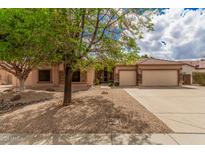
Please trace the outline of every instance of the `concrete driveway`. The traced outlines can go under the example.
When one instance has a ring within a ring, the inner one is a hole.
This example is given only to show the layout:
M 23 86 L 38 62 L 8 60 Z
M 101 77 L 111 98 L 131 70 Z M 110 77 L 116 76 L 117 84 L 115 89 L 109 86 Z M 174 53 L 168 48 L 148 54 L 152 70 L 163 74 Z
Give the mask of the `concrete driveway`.
M 134 98 L 137 100 L 145 107 L 159 118 L 169 127 L 176 133 L 194 133 L 192 134 L 201 133 L 205 133 L 205 87 L 193 86 L 188 87 L 174 88 L 143 88 L 125 88 L 124 90 Z

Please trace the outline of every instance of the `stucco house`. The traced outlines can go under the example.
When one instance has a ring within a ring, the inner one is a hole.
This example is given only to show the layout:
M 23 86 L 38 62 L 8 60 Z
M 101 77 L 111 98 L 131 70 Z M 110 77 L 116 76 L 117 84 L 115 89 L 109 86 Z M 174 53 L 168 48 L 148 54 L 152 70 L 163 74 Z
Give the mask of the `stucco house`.
M 205 60 L 203 59 L 199 60 L 189 60 L 179 61 L 183 64 L 182 67 L 182 71 L 184 84 L 192 84 L 193 82 L 193 78 L 192 76 L 194 72 L 205 72 Z
M 114 78 L 115 82 L 119 82 L 120 87 L 121 86 L 136 86 L 134 85 L 141 86 L 178 86 L 182 84 L 183 83 L 182 74 L 182 64 L 183 63 L 174 61 L 166 60 L 151 58 L 146 58 L 138 61 L 136 64 L 132 65 L 118 65 L 115 67 L 114 74 Z
M 32 70 L 27 79 L 25 83 L 25 86 L 28 87 L 43 87 L 60 86 L 64 84 L 63 64 L 60 65 L 52 65 L 48 66 L 40 67 L 37 69 Z M 73 80 L 72 78 L 73 84 L 71 85 L 75 88 L 81 87 L 81 88 L 85 87 L 83 88 L 89 87 L 93 85 L 94 77 L 94 69 L 92 68 L 90 68 L 86 71 L 78 70 L 73 73 Z M 13 86 L 17 86 L 20 84 L 19 83 L 15 76 L 14 76 L 7 72 L 3 70 L 0 70 L 0 82 L 4 82 L 6 84 L 12 84 Z
M 140 60 L 134 64 L 130 65 L 116 65 L 112 72 L 108 73 L 106 69 L 100 72 L 96 71 L 91 67 L 87 69 L 87 71 L 78 70 L 73 73 L 72 85 L 74 89 L 77 88 L 85 88 L 93 86 L 96 79 L 100 79 L 104 82 L 107 82 L 111 80 L 115 82 L 115 83 L 119 83 L 119 86 L 179 86 L 183 84 L 192 84 L 192 72 L 205 72 L 205 60 L 191 61 L 175 61 L 167 60 L 152 58 L 145 58 Z M 60 86 L 64 84 L 63 65 L 53 65 L 49 66 L 39 67 L 38 69 L 32 70 L 25 84 L 28 87 L 41 87 Z M 0 70 L 0 83 L 12 84 L 14 86 L 18 86 L 18 80 L 12 75 L 5 71 Z

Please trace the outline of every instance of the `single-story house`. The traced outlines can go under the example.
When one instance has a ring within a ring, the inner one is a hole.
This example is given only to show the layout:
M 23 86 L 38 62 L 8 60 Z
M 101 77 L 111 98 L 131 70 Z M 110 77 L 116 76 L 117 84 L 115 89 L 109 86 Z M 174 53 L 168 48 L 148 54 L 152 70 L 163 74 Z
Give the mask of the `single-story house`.
M 182 67 L 182 72 L 184 84 L 192 84 L 193 80 L 192 75 L 194 72 L 205 72 L 205 60 L 203 59 L 199 60 L 189 60 L 179 61 L 183 64 Z
M 121 86 L 171 86 L 178 86 L 182 84 L 183 83 L 182 74 L 182 64 L 181 62 L 166 60 L 151 58 L 146 58 L 138 61 L 136 64 L 132 65 L 117 65 L 114 70 L 114 78 L 115 82 L 119 82 L 120 87 Z
M 63 66 L 62 64 L 60 65 L 55 65 L 40 67 L 37 69 L 32 70 L 27 79 L 25 83 L 25 86 L 28 87 L 43 87 L 58 86 L 63 85 L 64 81 L 64 75 Z M 78 70 L 73 73 L 73 80 L 72 78 L 73 84 L 71 85 L 75 88 L 82 87 L 91 87 L 93 84 L 95 73 L 94 69 L 92 68 L 90 68 L 86 71 Z M 7 72 L 3 70 L 0 70 L 0 82 L 3 83 L 7 84 L 11 84 L 14 86 L 18 86 L 19 84 L 19 82 L 16 77 Z
M 120 86 L 179 86 L 183 84 L 192 84 L 192 72 L 205 72 L 205 60 L 195 61 L 175 61 L 167 60 L 152 58 L 145 58 L 140 60 L 136 63 L 131 65 L 116 65 L 112 72 L 109 72 L 105 69 L 101 71 L 96 71 L 91 67 L 85 71 L 79 70 L 74 72 L 72 82 L 73 80 L 73 87 L 92 87 L 96 79 L 100 80 L 102 82 L 107 82 L 112 80 L 116 83 L 119 83 Z M 64 84 L 63 64 L 59 65 L 55 65 L 40 67 L 37 69 L 32 70 L 25 84 L 28 87 L 37 87 L 60 86 Z M 0 70 L 0 83 L 13 84 L 11 85 L 18 86 L 18 80 L 12 75 L 6 71 Z

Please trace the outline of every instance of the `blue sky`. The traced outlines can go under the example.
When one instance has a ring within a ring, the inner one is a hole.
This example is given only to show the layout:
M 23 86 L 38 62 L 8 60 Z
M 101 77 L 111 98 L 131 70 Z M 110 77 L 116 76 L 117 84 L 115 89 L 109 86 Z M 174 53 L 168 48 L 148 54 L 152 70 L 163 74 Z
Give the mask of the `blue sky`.
M 144 35 L 144 39 L 138 41 L 138 44 L 141 49 L 140 53 L 141 55 L 146 54 L 150 55 L 157 58 L 174 59 L 192 59 L 205 57 L 205 9 L 188 8 L 190 9 L 163 9 L 163 13 L 153 16 L 153 21 L 155 30 L 151 32 L 146 32 Z

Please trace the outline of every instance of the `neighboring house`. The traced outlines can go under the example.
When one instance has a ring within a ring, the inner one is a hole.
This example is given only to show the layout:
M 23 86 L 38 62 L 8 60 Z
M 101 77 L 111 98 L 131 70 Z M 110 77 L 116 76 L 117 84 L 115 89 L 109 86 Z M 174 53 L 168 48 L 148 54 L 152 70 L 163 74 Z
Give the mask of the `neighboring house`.
M 183 64 L 182 67 L 183 80 L 184 82 L 182 83 L 187 84 L 192 84 L 193 80 L 192 76 L 193 72 L 205 72 L 205 60 L 203 59 L 199 60 L 188 60 L 178 61 L 181 62 Z
M 25 84 L 26 87 L 41 87 L 58 86 L 63 85 L 64 81 L 64 76 L 63 65 L 53 65 L 51 66 L 39 67 L 38 69 L 34 69 L 29 75 L 29 76 L 26 81 Z M 90 68 L 86 70 L 88 71 L 83 71 L 79 70 L 74 72 L 73 75 L 73 80 L 72 78 L 73 84 L 71 85 L 75 88 L 82 87 L 89 87 L 93 85 L 93 84 L 95 73 L 93 68 Z M 18 81 L 14 76 L 9 73 L 5 72 L 7 71 L 0 70 L 0 75 L 3 81 L 8 84 L 12 84 L 14 86 L 18 86 L 19 82 Z M 10 78 L 8 81 L 8 83 L 6 79 L 9 77 Z
M 191 65 L 184 63 L 183 62 L 182 68 L 183 82 L 183 84 L 189 85 L 192 84 L 193 79 L 192 78 L 192 73 L 195 69 L 195 67 Z
M 133 86 L 137 85 L 138 86 L 177 86 L 182 85 L 183 81 L 182 76 L 182 64 L 183 63 L 174 61 L 166 60 L 151 58 L 144 58 L 139 61 L 134 65 L 118 65 L 115 67 L 114 74 L 114 81 L 119 83 L 120 86 Z

